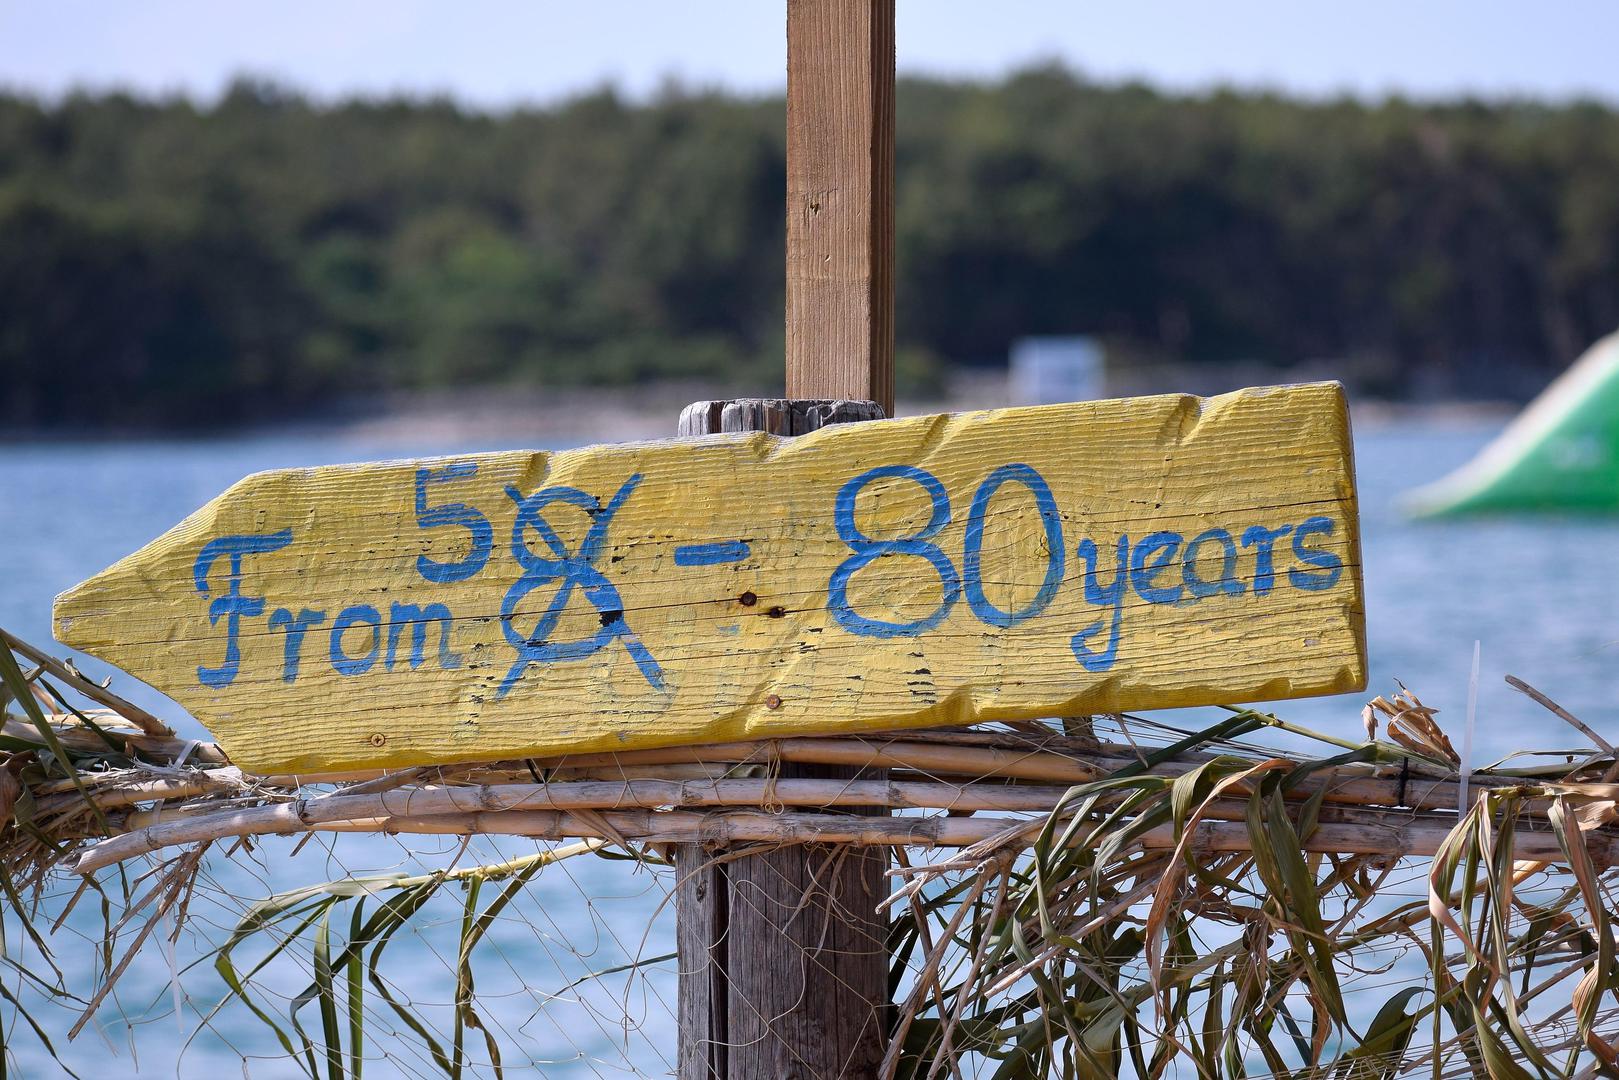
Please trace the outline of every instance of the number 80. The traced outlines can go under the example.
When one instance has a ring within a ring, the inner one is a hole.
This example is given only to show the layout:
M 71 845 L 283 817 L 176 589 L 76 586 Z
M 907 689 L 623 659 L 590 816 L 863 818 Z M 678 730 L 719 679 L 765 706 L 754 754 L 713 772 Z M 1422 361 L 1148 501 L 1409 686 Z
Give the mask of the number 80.
M 940 624 L 949 614 L 964 591 L 972 612 L 987 625 L 1008 628 L 1040 614 L 1053 600 L 1066 568 L 1062 522 L 1048 483 L 1027 464 L 1015 463 L 998 467 L 979 485 L 971 504 L 965 532 L 962 570 L 959 574 L 947 555 L 931 540 L 950 522 L 951 508 L 943 484 L 932 473 L 912 465 L 891 465 L 876 467 L 846 482 L 835 497 L 834 520 L 839 538 L 855 552 L 834 570 L 828 586 L 828 607 L 838 624 L 855 635 L 881 638 L 920 635 Z M 1040 590 L 1026 605 L 1013 611 L 999 608 L 985 595 L 981 578 L 981 558 L 984 527 L 990 501 L 999 488 L 1009 482 L 1022 483 L 1034 497 L 1043 527 L 1048 551 L 1046 572 Z M 848 600 L 848 586 L 854 574 L 885 555 L 905 555 L 925 559 L 939 578 L 942 596 L 935 610 L 918 620 L 899 622 L 869 618 L 853 610 Z M 874 482 L 889 478 L 908 480 L 920 486 L 930 499 L 931 514 L 928 523 L 908 536 L 876 541 L 863 533 L 855 522 L 855 505 L 860 491 Z

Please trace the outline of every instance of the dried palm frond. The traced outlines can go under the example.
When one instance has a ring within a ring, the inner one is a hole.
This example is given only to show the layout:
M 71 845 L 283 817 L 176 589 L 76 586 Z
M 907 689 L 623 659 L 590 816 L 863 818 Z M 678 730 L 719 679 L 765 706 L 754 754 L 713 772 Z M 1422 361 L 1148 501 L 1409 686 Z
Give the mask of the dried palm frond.
M 1459 759 L 1430 707 L 1405 688 L 1366 705 L 1368 736 L 1382 720 L 1390 742 L 1341 740 L 1247 709 L 1193 732 L 1130 716 L 840 737 L 797 738 L 334 776 L 264 777 L 242 774 L 217 746 L 183 739 L 61 662 L 0 635 L 0 684 L 9 700 L 0 732 L 0 879 L 38 954 L 49 958 L 51 942 L 30 923 L 47 882 L 76 876 L 98 890 L 102 870 L 157 859 L 154 870 L 107 896 L 104 975 L 97 988 L 42 981 L 91 1015 L 162 917 L 181 924 L 206 850 L 228 853 L 262 835 L 344 832 L 514 835 L 577 841 L 514 860 L 407 875 L 345 877 L 275 895 L 252 906 L 213 958 L 225 992 L 215 1009 L 239 1009 L 266 1025 L 289 1058 L 313 1076 L 359 1075 L 371 1009 L 385 1007 L 449 1076 L 500 1058 L 501 1048 L 478 1012 L 473 960 L 491 925 L 543 868 L 586 854 L 663 867 L 662 844 L 700 842 L 715 849 L 812 842 L 892 845 L 903 853 L 889 907 L 896 1002 L 888 1076 L 1233 1076 L 1562 1075 L 1617 1068 L 1610 898 L 1619 852 L 1619 758 L 1608 744 L 1571 751 L 1569 763 L 1457 773 Z M 459 928 L 448 1028 L 430 1021 L 390 988 L 383 951 L 403 929 L 448 904 Z M 307 983 L 280 1018 L 256 988 L 272 966 L 293 963 L 295 940 L 309 963 Z M 779 777 L 783 761 L 868 768 L 884 779 L 812 780 Z M 1321 757 L 1282 752 L 1262 744 L 1272 731 L 1316 740 Z M 845 806 L 888 806 L 890 817 L 837 814 Z M 134 937 L 117 961 L 111 944 L 127 929 Z

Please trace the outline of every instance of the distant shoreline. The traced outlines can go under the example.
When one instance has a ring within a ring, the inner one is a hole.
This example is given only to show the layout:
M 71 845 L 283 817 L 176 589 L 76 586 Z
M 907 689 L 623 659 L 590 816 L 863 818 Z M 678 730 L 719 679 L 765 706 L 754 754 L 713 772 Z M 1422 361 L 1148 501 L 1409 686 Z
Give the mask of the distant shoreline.
M 659 383 L 641 387 L 571 387 L 552 390 L 487 388 L 455 392 L 396 393 L 316 414 L 227 429 L 68 428 L 0 431 L 0 446 L 119 442 L 203 442 L 221 439 L 336 438 L 382 447 L 469 442 L 482 444 L 524 442 L 540 445 L 568 445 L 671 438 L 681 409 L 692 401 L 744 395 L 694 383 Z M 1352 421 L 1370 427 L 1416 423 L 1447 426 L 1504 423 L 1522 409 L 1521 403 L 1494 401 L 1397 402 L 1375 399 L 1352 400 Z M 949 394 L 928 399 L 899 400 L 896 411 L 899 417 L 1009 406 L 1004 377 L 973 375 L 957 379 Z M 780 388 L 753 391 L 758 396 L 779 396 Z

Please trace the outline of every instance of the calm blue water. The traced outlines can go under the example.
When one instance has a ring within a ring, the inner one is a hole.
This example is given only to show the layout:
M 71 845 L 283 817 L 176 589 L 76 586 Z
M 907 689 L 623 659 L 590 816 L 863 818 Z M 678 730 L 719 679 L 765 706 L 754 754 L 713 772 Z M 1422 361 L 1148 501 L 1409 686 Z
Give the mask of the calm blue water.
M 1440 718 L 1458 745 L 1473 641 L 1483 642 L 1477 762 L 1521 748 L 1569 746 L 1572 738 L 1560 723 L 1501 684 L 1505 672 L 1527 679 L 1601 731 L 1619 731 L 1619 708 L 1611 674 L 1619 649 L 1619 521 L 1539 519 L 1417 525 L 1398 517 L 1394 497 L 1464 462 L 1494 433 L 1489 427 L 1365 428 L 1357 437 L 1373 690 L 1392 691 L 1396 676 L 1442 711 Z M 496 923 L 478 973 L 481 1017 L 498 1034 L 508 1067 L 535 1063 L 552 1076 L 624 1075 L 628 1067 L 658 1075 L 674 1065 L 673 965 L 645 983 L 607 976 L 570 989 L 569 982 L 637 956 L 652 957 L 673 950 L 668 909 L 646 928 L 665 897 L 666 877 L 617 862 L 582 857 L 543 871 L 525 898 Z M 0 447 L 0 625 L 34 641 L 48 641 L 52 596 L 147 542 L 241 476 L 262 469 L 506 447 L 370 444 L 321 439 Z M 63 1055 L 80 1072 L 104 1076 L 115 1053 L 115 1073 L 133 1075 L 293 1075 L 274 1038 L 236 1005 L 195 1033 L 223 989 L 210 964 L 186 971 L 178 981 L 182 1015 L 177 1021 L 168 950 L 155 938 L 121 983 L 118 997 Z M 174 954 L 180 970 L 199 955 L 195 935 L 222 941 L 251 901 L 275 891 L 353 873 L 470 865 L 534 851 L 534 845 L 481 843 L 461 852 L 458 843 L 347 838 L 288 860 L 294 841 L 271 838 L 247 860 L 214 859 Z M 459 904 L 445 904 L 420 930 L 390 945 L 389 975 L 435 1025 L 444 1021 Z M 391 1055 L 367 1066 L 367 1076 L 435 1075 L 431 1061 L 386 1034 L 404 1026 L 374 995 L 367 1000 L 373 1052 Z M 1359 696 L 1287 703 L 1277 711 L 1304 724 L 1350 737 L 1359 732 Z M 81 903 L 59 942 L 60 960 L 75 985 L 85 986 L 94 956 L 75 935 L 99 935 L 94 900 Z M 173 720 L 188 735 L 204 734 L 163 698 L 119 678 L 121 692 Z M 28 1076 L 54 1074 L 27 1035 L 13 1027 L 9 1038 Z M 285 972 L 262 983 L 266 994 L 296 995 L 303 979 Z M 73 1014 L 46 1006 L 40 1017 L 63 1040 Z M 86 659 L 84 669 L 98 676 L 112 671 Z M 284 1018 L 284 1002 L 271 1001 L 267 1011 Z

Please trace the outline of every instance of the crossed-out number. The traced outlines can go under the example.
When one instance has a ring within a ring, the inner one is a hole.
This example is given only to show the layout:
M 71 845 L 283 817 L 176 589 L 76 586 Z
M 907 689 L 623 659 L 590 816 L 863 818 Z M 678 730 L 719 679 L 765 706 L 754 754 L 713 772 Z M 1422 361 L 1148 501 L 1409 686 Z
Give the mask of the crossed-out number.
M 637 473 L 626 480 L 604 508 L 598 499 L 579 489 L 565 486 L 548 487 L 526 496 L 512 486 L 505 489 L 517 506 L 510 550 L 525 571 L 506 593 L 501 605 L 502 632 L 519 655 L 499 687 L 496 697 L 504 697 L 531 664 L 583 659 L 620 640 L 649 684 L 660 691 L 666 687 L 660 666 L 626 621 L 621 597 L 616 587 L 594 566 L 612 519 L 643 478 Z M 599 614 L 601 625 L 590 638 L 559 643 L 549 638 L 576 588 Z M 542 512 L 555 502 L 577 507 L 593 515 L 593 520 L 576 553 L 571 554 Z M 530 633 L 523 634 L 514 622 L 518 605 L 534 590 L 557 580 L 562 583 Z M 544 544 L 541 552 L 530 547 L 526 532 L 531 529 Z

